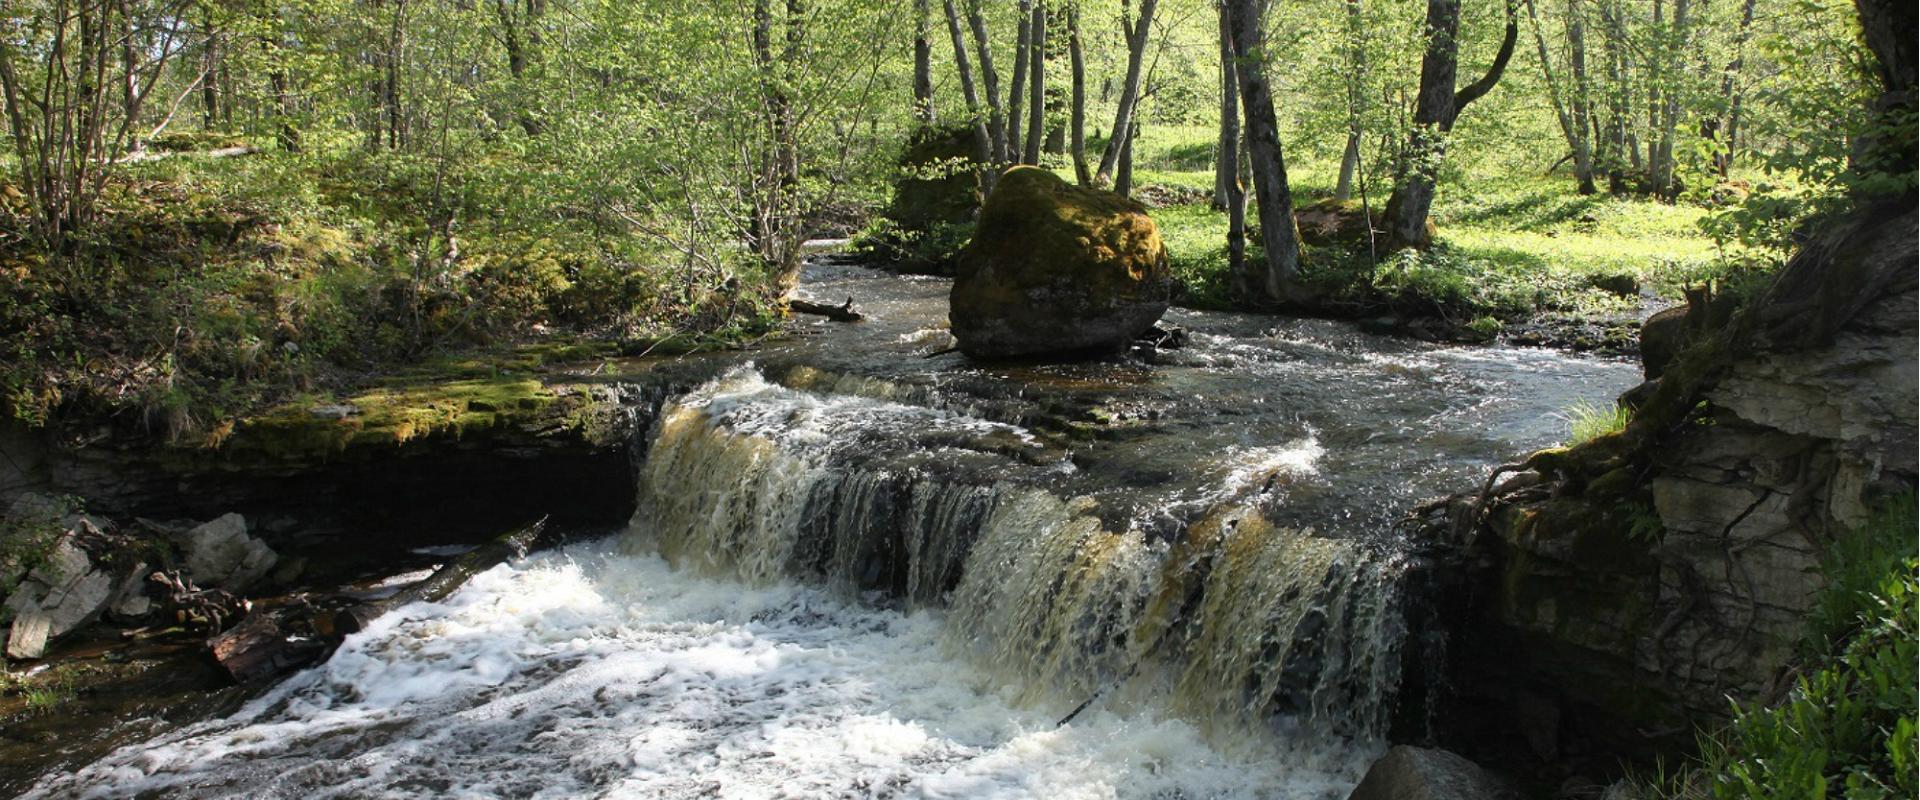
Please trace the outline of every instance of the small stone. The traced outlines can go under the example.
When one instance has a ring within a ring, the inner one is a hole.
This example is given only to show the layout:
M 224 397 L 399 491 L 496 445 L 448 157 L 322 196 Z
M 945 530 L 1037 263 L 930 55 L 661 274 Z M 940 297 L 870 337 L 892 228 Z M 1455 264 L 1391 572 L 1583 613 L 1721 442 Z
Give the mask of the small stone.
M 348 404 L 329 404 L 327 405 L 317 405 L 310 408 L 309 413 L 318 419 L 339 420 L 358 415 L 362 412 L 358 407 Z
M 138 562 L 130 569 L 121 571 L 123 576 L 108 609 L 110 614 L 120 619 L 133 620 L 144 617 L 152 611 L 153 603 L 145 593 L 149 566 L 146 562 Z
M 1631 274 L 1618 273 L 1591 276 L 1588 281 L 1591 287 L 1622 297 L 1633 297 L 1638 295 L 1641 287 L 1637 279 Z
M 13 621 L 8 638 L 6 654 L 10 658 L 19 660 L 38 659 L 43 655 L 50 635 L 51 619 L 36 608 L 18 614 Z

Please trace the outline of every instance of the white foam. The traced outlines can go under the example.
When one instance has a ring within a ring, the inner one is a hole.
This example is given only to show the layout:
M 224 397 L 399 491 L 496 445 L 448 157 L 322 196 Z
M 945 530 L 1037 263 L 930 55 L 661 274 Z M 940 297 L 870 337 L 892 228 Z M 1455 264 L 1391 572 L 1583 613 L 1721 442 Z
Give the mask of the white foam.
M 128 747 L 73 775 L 51 777 L 28 796 L 463 797 L 773 798 L 778 797 L 1067 798 L 1338 798 L 1353 785 L 1368 753 L 1334 747 L 1286 749 L 1277 740 L 1208 744 L 1191 725 L 1146 711 L 1094 709 L 1062 729 L 1053 724 L 1075 701 L 1066 697 L 1018 706 L 1016 690 L 942 654 L 943 616 L 868 608 L 790 583 L 753 586 L 673 571 L 654 555 L 625 555 L 601 541 L 483 572 L 445 603 L 408 605 L 352 637 L 326 665 L 302 673 L 229 718 L 192 726 L 147 744 Z

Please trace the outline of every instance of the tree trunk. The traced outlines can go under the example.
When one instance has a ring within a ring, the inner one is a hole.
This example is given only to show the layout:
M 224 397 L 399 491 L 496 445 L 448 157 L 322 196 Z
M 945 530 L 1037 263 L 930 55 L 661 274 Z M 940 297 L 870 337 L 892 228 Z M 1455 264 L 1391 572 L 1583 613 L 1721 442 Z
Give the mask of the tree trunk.
M 1721 92 L 1722 104 L 1725 110 L 1724 121 L 1718 124 L 1710 137 L 1715 139 L 1720 145 L 1714 156 L 1714 166 L 1723 179 L 1729 176 L 1735 156 L 1743 93 L 1737 91 L 1737 84 L 1744 67 L 1745 48 L 1750 37 L 1755 8 L 1755 0 L 1744 0 L 1740 25 L 1734 39 L 1734 54 L 1722 77 Z M 1718 136 L 1724 130 L 1724 138 Z
M 1220 92 L 1219 117 L 1220 121 L 1215 158 L 1215 184 L 1211 207 L 1217 211 L 1227 211 L 1230 205 L 1230 187 L 1237 185 L 1237 161 L 1239 130 L 1238 115 L 1238 98 L 1239 86 L 1235 74 L 1231 35 L 1226 16 L 1227 12 L 1224 2 L 1219 2 L 1216 9 L 1219 17 L 1218 27 Z
M 203 129 L 212 131 L 216 127 L 219 107 L 217 82 L 219 61 L 218 45 L 219 37 L 215 29 L 210 6 L 204 15 L 206 34 L 202 73 L 201 97 L 203 106 Z
M 985 169 L 984 182 L 990 187 L 994 175 L 991 167 L 984 167 L 993 161 L 993 140 L 983 113 L 968 54 L 965 37 L 954 0 L 944 0 L 943 6 L 953 47 L 955 65 L 968 111 L 975 130 L 976 159 Z
M 1611 0 L 1600 0 L 1600 8 L 1608 85 L 1606 133 L 1600 137 L 1605 154 L 1601 160 L 1608 179 L 1609 192 L 1619 194 L 1627 191 L 1626 168 L 1629 147 L 1627 128 L 1630 111 L 1630 92 L 1628 88 L 1622 29 Z
M 1678 85 L 1683 78 L 1685 70 L 1684 58 L 1687 51 L 1689 0 L 1674 0 L 1671 30 L 1661 30 L 1662 51 L 1665 56 L 1663 66 L 1675 84 L 1663 93 L 1663 101 L 1658 110 L 1659 127 L 1657 143 L 1650 159 L 1650 176 L 1653 194 L 1670 201 L 1678 195 L 1678 188 L 1675 178 L 1674 144 L 1680 110 Z M 1660 4 L 1656 2 L 1656 21 Z
M 277 141 L 283 151 L 291 153 L 301 152 L 302 144 L 300 131 L 295 122 L 290 95 L 287 76 L 283 70 L 276 68 L 268 73 L 269 83 L 275 99 L 275 114 L 278 119 L 276 134 Z
M 1009 160 L 1007 133 L 1000 96 L 997 72 L 993 65 L 990 43 L 991 39 L 981 6 L 981 0 L 968 0 L 969 6 L 968 18 L 975 44 L 978 50 L 980 73 L 984 91 L 989 108 L 988 127 L 992 148 L 992 161 L 1003 163 Z
M 1351 128 L 1348 132 L 1346 145 L 1344 149 L 1337 181 L 1333 196 L 1335 201 L 1344 203 L 1352 198 L 1352 191 L 1360 157 L 1360 132 Z
M 1238 97 L 1240 89 L 1235 62 L 1233 40 L 1228 8 L 1223 1 L 1218 8 L 1219 15 L 1222 92 L 1220 111 L 1220 135 L 1217 172 L 1222 208 L 1228 215 L 1227 242 L 1229 273 L 1236 280 L 1247 272 L 1246 257 L 1246 193 L 1239 177 L 1241 130 Z
M 1104 184 L 1111 178 L 1129 138 L 1127 132 L 1132 130 L 1135 107 L 1138 103 L 1140 84 L 1146 48 L 1157 0 L 1142 0 L 1139 19 L 1134 21 L 1125 21 L 1124 13 L 1131 0 L 1123 0 L 1123 15 L 1128 41 L 1128 64 L 1117 107 L 1112 132 L 1095 177 L 1096 184 Z
M 1506 0 L 1506 29 L 1502 44 L 1488 72 L 1479 80 L 1456 92 L 1458 57 L 1459 0 L 1428 0 L 1427 29 L 1428 33 L 1412 127 L 1402 173 L 1385 210 L 1391 247 L 1424 247 L 1431 243 L 1427 225 L 1435 192 L 1435 173 L 1445 154 L 1447 136 L 1465 106 L 1485 95 L 1498 81 L 1511 58 L 1518 34 L 1517 0 Z
M 1574 166 L 1580 194 L 1585 195 L 1594 193 L 1591 170 L 1591 157 L 1587 139 L 1587 129 L 1585 123 L 1576 124 L 1572 110 L 1572 103 L 1553 72 L 1550 54 L 1534 0 L 1525 0 L 1531 28 L 1535 41 L 1549 100 L 1568 146 Z
M 1586 66 L 1584 9 L 1581 0 L 1568 0 L 1567 34 L 1569 49 L 1569 66 L 1573 81 L 1571 103 L 1572 124 L 1579 132 L 1579 143 L 1574 152 L 1576 175 L 1581 195 L 1596 193 L 1593 137 L 1591 85 Z
M 1046 116 L 1045 111 L 1045 58 L 1046 36 L 1045 2 L 1034 2 L 1031 14 L 1029 51 L 1030 89 L 1028 102 L 1029 120 L 1025 142 L 1024 163 L 1038 166 L 1045 137 Z
M 525 85 L 526 75 L 532 57 L 531 50 L 533 42 L 537 39 L 537 17 L 540 7 L 537 0 L 527 0 L 524 10 L 519 8 L 520 0 L 494 0 L 496 13 L 501 29 L 501 41 L 506 54 L 509 73 L 517 95 L 512 105 L 522 106 L 514 112 L 516 121 L 528 136 L 537 136 L 543 127 L 537 116 L 525 107 L 527 100 L 534 95 Z
M 1347 21 L 1346 74 L 1345 86 L 1348 109 L 1348 133 L 1333 199 L 1339 203 L 1350 199 L 1361 156 L 1362 118 L 1362 105 L 1365 95 L 1366 65 L 1365 48 L 1365 29 L 1360 0 L 1346 0 Z
M 787 95 L 782 73 L 797 55 L 803 36 L 804 4 L 799 0 L 786 0 L 785 38 L 787 44 L 781 56 L 776 57 L 772 39 L 774 23 L 770 0 L 754 0 L 752 46 L 760 76 L 763 122 L 768 132 L 766 161 L 760 171 L 767 186 L 756 191 L 751 233 L 756 254 L 775 279 L 776 295 L 784 298 L 797 286 L 801 267 L 801 249 L 794 237 L 798 166 L 791 97 Z
M 1251 303 L 1270 305 L 1298 299 L 1299 242 L 1272 96 L 1265 71 L 1270 56 L 1264 43 L 1264 22 L 1267 0 L 1227 0 L 1225 17 L 1233 47 L 1233 61 L 1241 92 L 1246 128 L 1245 134 L 1251 161 L 1265 256 L 1263 264 L 1257 269 L 1250 265 L 1232 278 L 1237 292 Z
M 1014 63 L 1008 94 L 1007 152 L 1006 161 L 1017 163 L 1022 161 L 1025 126 L 1025 104 L 1027 88 L 1027 70 L 1030 57 L 1031 25 L 1031 0 L 1020 0 Z
M 127 2 L 120 0 L 119 5 L 121 29 L 118 36 L 121 54 L 122 117 L 130 134 L 126 145 L 129 152 L 143 150 L 145 143 L 142 136 L 143 129 L 139 126 L 139 97 L 141 93 L 138 80 L 138 70 L 141 56 L 138 50 L 131 11 Z
M 933 102 L 933 90 L 931 78 L 930 0 L 915 0 L 915 22 L 913 91 L 913 110 L 915 119 L 922 125 L 932 125 L 936 117 Z M 964 50 L 958 55 L 964 59 Z
M 1068 9 L 1068 40 L 1071 65 L 1071 117 L 1069 127 L 1070 150 L 1078 184 L 1084 186 L 1092 185 L 1092 178 L 1086 158 L 1085 135 L 1085 67 L 1079 23 L 1079 5 L 1075 1 Z

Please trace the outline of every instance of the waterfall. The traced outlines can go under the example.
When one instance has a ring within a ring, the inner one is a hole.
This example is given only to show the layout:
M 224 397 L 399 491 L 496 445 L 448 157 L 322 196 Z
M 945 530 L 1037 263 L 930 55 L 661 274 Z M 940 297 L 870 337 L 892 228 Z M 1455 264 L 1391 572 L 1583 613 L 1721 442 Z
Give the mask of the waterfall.
M 1158 703 L 1204 727 L 1226 730 L 1299 729 L 1371 740 L 1382 735 L 1399 678 L 1401 557 L 1388 545 L 1275 525 L 1262 513 L 1260 487 L 1309 470 L 1320 449 L 1311 441 L 1254 454 L 1207 503 L 1185 502 L 1180 529 L 1169 537 L 1106 521 L 1094 496 L 1062 496 L 1071 461 L 1052 463 L 1023 451 L 1044 446 L 1024 428 L 926 404 L 923 390 L 864 380 L 856 385 L 804 370 L 793 381 L 806 389 L 771 382 L 751 366 L 736 369 L 665 405 L 655 423 L 629 542 L 656 550 L 680 568 L 729 574 L 760 584 L 796 576 L 884 602 L 944 610 L 949 650 L 995 672 L 1026 702 L 1100 696 L 1110 703 Z

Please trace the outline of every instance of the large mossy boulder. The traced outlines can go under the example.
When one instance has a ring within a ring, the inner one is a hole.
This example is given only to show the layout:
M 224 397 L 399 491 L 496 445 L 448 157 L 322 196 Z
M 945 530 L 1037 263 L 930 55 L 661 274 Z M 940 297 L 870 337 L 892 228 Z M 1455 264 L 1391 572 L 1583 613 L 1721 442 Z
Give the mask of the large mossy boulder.
M 1001 176 L 982 210 L 975 235 L 961 253 L 951 297 L 950 319 L 961 350 L 973 358 L 992 358 L 1095 353 L 1121 351 L 1158 321 L 1170 304 L 1175 288 L 1161 236 L 1143 205 L 1111 192 L 1074 186 L 1048 170 L 1018 166 Z

